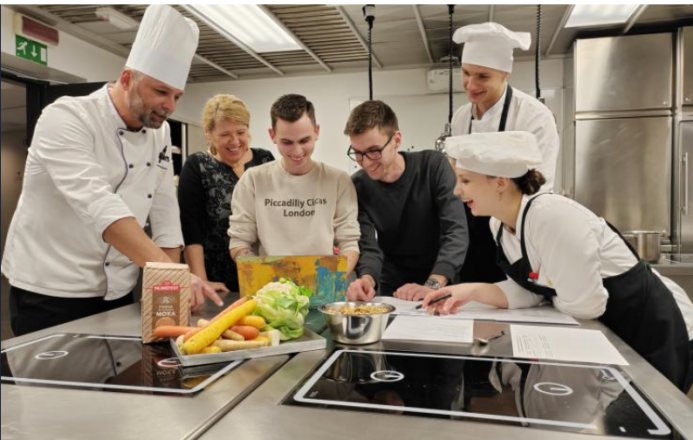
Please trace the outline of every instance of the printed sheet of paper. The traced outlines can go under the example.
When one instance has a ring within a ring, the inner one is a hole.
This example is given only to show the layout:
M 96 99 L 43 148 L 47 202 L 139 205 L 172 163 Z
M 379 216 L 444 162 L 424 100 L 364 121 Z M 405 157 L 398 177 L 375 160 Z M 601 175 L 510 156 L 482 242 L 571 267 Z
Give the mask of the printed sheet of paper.
M 462 343 L 473 343 L 473 320 L 451 320 L 438 317 L 432 317 L 425 319 L 420 317 L 404 316 L 397 316 L 386 330 L 382 338 L 384 340 L 397 340 Z
M 542 323 L 568 325 L 579 325 L 579 323 L 572 317 L 560 311 L 549 305 L 530 308 L 509 310 L 505 309 L 499 309 L 479 303 L 473 302 L 466 305 L 454 315 L 447 315 L 442 318 L 447 319 L 451 319 L 486 320 L 504 322 L 513 322 Z M 414 308 L 423 302 L 407 301 L 392 297 L 376 297 L 373 301 L 383 302 L 395 306 L 396 310 L 393 314 L 412 316 L 428 316 L 425 310 L 417 310 Z
M 629 365 L 627 362 L 601 331 L 597 330 L 542 326 L 510 325 L 511 332 L 513 356 L 519 358 L 539 359 L 582 362 L 600 364 Z

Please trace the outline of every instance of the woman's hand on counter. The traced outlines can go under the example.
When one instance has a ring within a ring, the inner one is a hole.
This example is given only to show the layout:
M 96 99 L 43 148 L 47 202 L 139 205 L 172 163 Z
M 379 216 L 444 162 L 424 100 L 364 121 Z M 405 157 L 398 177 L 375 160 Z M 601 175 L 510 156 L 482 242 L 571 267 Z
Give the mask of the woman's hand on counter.
M 195 275 L 191 273 L 191 283 L 192 299 L 191 306 L 192 310 L 197 310 L 205 303 L 205 298 L 209 298 L 211 300 L 218 306 L 223 306 L 223 302 L 213 287 L 207 282 Z M 214 283 L 218 285 L 222 283 Z
M 224 283 L 218 282 L 214 282 L 208 281 L 207 284 L 217 293 L 229 293 L 230 291 L 226 286 Z

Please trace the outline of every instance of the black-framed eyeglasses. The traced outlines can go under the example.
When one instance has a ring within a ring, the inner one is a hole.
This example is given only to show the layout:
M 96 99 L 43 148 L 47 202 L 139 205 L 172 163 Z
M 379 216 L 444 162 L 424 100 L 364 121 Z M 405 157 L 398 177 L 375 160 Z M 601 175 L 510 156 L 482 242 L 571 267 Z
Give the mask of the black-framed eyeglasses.
M 374 149 L 369 150 L 365 152 L 356 151 L 351 145 L 348 150 L 347 154 L 352 161 L 360 162 L 363 160 L 364 156 L 374 161 L 382 158 L 382 152 L 390 143 L 394 137 L 395 133 L 393 133 L 382 147 Z

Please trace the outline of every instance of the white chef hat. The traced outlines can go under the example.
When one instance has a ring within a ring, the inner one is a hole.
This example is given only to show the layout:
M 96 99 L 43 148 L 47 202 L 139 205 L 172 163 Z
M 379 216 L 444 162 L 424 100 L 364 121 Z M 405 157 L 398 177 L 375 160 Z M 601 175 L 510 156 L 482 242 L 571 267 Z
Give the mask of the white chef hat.
M 542 162 L 542 157 L 534 134 L 520 131 L 477 133 L 467 135 L 453 136 L 446 139 L 446 152 L 449 157 L 456 159 L 456 167 L 489 176 L 515 178 L 525 175 L 529 170 L 538 168 Z
M 183 16 L 169 5 L 149 5 L 146 10 L 142 20 L 134 43 L 127 61 L 126 66 L 165 83 L 170 86 L 181 90 L 185 88 L 192 60 L 198 45 L 199 30 L 195 22 Z
M 453 36 L 453 40 L 458 44 L 465 43 L 462 56 L 462 63 L 470 64 L 487 67 L 510 73 L 513 65 L 513 48 L 520 48 L 524 50 L 530 49 L 531 41 L 531 35 L 526 32 L 514 32 L 497 23 L 489 22 L 488 23 L 469 25 L 458 29 Z

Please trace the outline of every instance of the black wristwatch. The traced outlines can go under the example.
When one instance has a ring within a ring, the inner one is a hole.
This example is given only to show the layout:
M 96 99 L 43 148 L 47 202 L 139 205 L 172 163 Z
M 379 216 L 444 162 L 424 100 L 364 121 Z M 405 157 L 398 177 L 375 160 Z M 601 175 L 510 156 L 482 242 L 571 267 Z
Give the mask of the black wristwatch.
M 430 278 L 425 282 L 424 286 L 428 287 L 434 290 L 439 290 L 443 287 L 441 283 L 433 278 Z

